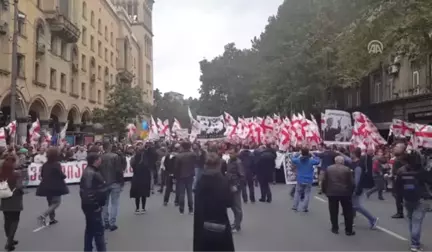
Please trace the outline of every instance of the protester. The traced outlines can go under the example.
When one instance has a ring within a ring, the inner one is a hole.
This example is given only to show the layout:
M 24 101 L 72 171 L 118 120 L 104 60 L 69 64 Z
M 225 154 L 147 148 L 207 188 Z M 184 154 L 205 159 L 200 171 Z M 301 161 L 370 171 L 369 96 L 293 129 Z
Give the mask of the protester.
M 165 185 L 166 185 L 163 202 L 164 206 L 167 206 L 168 204 L 171 193 L 174 192 L 175 178 L 175 159 L 180 150 L 180 144 L 177 143 L 167 155 L 164 160 L 165 176 Z M 176 192 L 175 197 L 175 206 L 178 206 L 178 195 Z
M 345 224 L 345 233 L 348 237 L 356 234 L 353 230 L 353 213 L 352 196 L 354 189 L 354 182 L 351 170 L 350 168 L 344 165 L 344 156 L 337 156 L 335 159 L 335 164 L 328 167 L 323 174 L 322 187 L 323 192 L 328 198 L 330 217 L 332 227 L 331 232 L 335 234 L 339 234 L 339 225 L 338 221 L 339 203 L 341 206 L 343 211 Z
M 151 161 L 150 152 L 148 148 L 140 148 L 131 161 L 131 166 L 133 170 L 133 174 L 131 182 L 130 197 L 135 199 L 135 205 L 136 207 L 135 214 L 142 214 L 146 213 L 146 199 L 150 196 L 152 175 L 151 170 Z M 141 210 L 140 207 L 140 201 L 141 203 Z
M 84 170 L 80 182 L 80 189 L 81 207 L 85 217 L 85 223 L 86 223 L 84 239 L 84 251 L 93 251 L 93 240 L 97 251 L 107 251 L 104 234 L 104 224 L 101 216 L 102 208 L 106 205 L 107 195 L 107 190 L 108 188 L 101 174 L 99 169 L 101 162 L 99 154 L 92 152 L 86 157 L 88 165 Z
M 120 195 L 123 189 L 124 183 L 124 175 L 123 177 L 124 169 L 122 166 L 120 158 L 117 154 L 112 152 L 112 145 L 106 141 L 103 146 L 104 153 L 101 158 L 102 162 L 99 169 L 108 187 L 108 198 L 106 204 L 103 208 L 103 217 L 106 230 L 107 229 L 114 231 L 118 229 L 118 227 L 116 224 L 119 208 L 119 201 Z
M 58 222 L 55 217 L 55 210 L 60 206 L 61 202 L 61 196 L 68 194 L 69 190 L 67 186 L 65 181 L 66 177 L 62 170 L 61 165 L 59 161 L 59 150 L 55 147 L 50 147 L 47 152 L 47 162 L 41 166 L 41 181 L 36 191 L 36 195 L 42 197 L 46 197 L 48 204 L 48 209 L 41 214 L 38 218 L 39 223 L 44 226 L 48 224 L 51 225 L 55 224 Z M 46 217 L 50 216 L 49 217 L 49 223 L 47 223 Z
M 294 202 L 292 210 L 297 211 L 301 204 L 302 211 L 307 212 L 309 211 L 308 207 L 309 205 L 310 195 L 313 182 L 314 174 L 314 166 L 319 164 L 320 162 L 319 158 L 314 156 L 310 153 L 308 148 L 302 148 L 300 157 L 292 157 L 291 162 L 296 166 L 297 174 L 297 181 L 294 198 Z M 301 199 L 301 197 L 303 194 L 305 198 Z
M 416 155 L 418 154 L 412 154 L 406 157 L 406 163 L 397 169 L 395 188 L 396 195 L 401 195 L 405 203 L 405 206 L 409 223 L 409 229 L 411 241 L 411 251 L 416 252 L 421 250 L 421 242 L 420 242 L 422 226 L 425 215 L 430 206 L 429 202 L 425 201 L 432 199 L 432 195 L 429 188 L 432 184 L 432 180 L 430 175 L 418 161 Z M 401 145 L 396 147 L 396 151 L 401 151 L 403 146 Z
M 47 158 L 45 148 L 41 147 L 38 152 L 38 153 L 34 158 L 33 162 L 39 164 L 45 164 L 43 163 L 47 162 Z
M 241 224 L 243 217 L 242 203 L 241 194 L 242 189 L 245 183 L 245 174 L 243 166 L 240 159 L 237 158 L 237 152 L 235 147 L 231 147 L 228 151 L 230 157 L 227 164 L 227 171 L 226 176 L 230 185 L 233 196 L 232 210 L 234 215 L 234 222 L 232 226 L 232 232 L 239 232 L 241 229 Z
M 368 178 L 366 172 L 365 167 L 360 165 L 361 159 L 361 150 L 358 148 L 356 148 L 353 153 L 353 163 L 354 173 L 355 189 L 354 194 L 352 198 L 352 202 L 354 211 L 354 216 L 356 212 L 357 212 L 363 215 L 368 221 L 371 229 L 375 229 L 378 223 L 379 219 L 371 214 L 362 204 L 361 200 L 365 186 L 365 182 Z
M 392 167 L 391 176 L 393 180 L 393 185 L 397 184 L 396 183 L 396 180 L 398 172 L 399 169 L 404 166 L 408 164 L 408 155 L 406 151 L 406 144 L 402 142 L 400 142 L 395 144 L 393 149 L 393 153 L 395 157 L 394 162 Z M 394 185 L 393 189 L 393 195 L 395 199 L 395 203 L 397 212 L 391 217 L 397 219 L 403 219 L 404 217 L 403 204 L 403 196 L 400 191 L 396 190 L 396 187 Z
M 373 160 L 373 165 L 372 169 L 374 182 L 374 187 L 365 193 L 368 199 L 373 193 L 378 192 L 378 199 L 380 200 L 384 200 L 383 194 L 385 187 L 384 173 L 388 168 L 387 159 L 384 155 L 384 151 L 380 149 L 380 150 L 377 151 L 377 154 L 374 161 Z
M 249 146 L 245 145 L 243 149 L 239 153 L 238 157 L 241 161 L 245 172 L 246 184 L 247 185 L 242 188 L 242 196 L 244 203 L 248 203 L 248 195 L 247 188 L 249 191 L 249 198 L 252 203 L 255 203 L 255 197 L 254 178 L 254 174 L 253 153 L 250 151 Z
M 194 172 L 197 156 L 196 158 L 196 154 L 191 151 L 191 144 L 188 142 L 181 142 L 181 152 L 176 156 L 175 161 L 176 187 L 177 195 L 179 202 L 179 210 L 182 215 L 184 213 L 185 201 L 185 194 L 186 192 L 188 202 L 189 214 L 193 214 L 193 200 L 192 189 L 194 176 Z
M 324 174 L 327 168 L 335 163 L 335 158 L 338 154 L 332 149 L 330 145 L 324 145 L 324 151 L 315 153 L 320 159 L 321 161 L 318 172 L 319 172 L 318 181 L 319 189 L 318 193 L 321 194 L 322 192 L 322 182 Z
M 258 200 L 261 202 L 266 202 L 271 203 L 272 199 L 272 195 L 270 187 L 270 183 L 272 182 L 273 178 L 273 171 L 275 167 L 275 161 L 277 156 L 275 151 L 270 148 L 264 147 L 266 146 L 262 146 L 256 151 L 255 156 L 256 163 L 255 164 L 255 169 L 260 187 L 261 191 L 261 198 Z
M 2 160 L 1 164 L 0 177 L 0 181 L 5 181 L 10 191 L 12 191 L 12 196 L 7 198 L 1 198 L 1 204 L 0 209 L 3 213 L 4 219 L 4 227 L 5 235 L 7 239 L 5 247 L 5 251 L 13 251 L 18 243 L 15 239 L 15 235 L 17 231 L 20 219 L 21 212 L 23 211 L 23 204 L 22 175 L 20 172 L 15 171 L 16 163 L 16 157 L 13 155 L 8 155 Z
M 195 199 L 194 229 L 193 234 L 193 251 L 235 251 L 231 228 L 227 212 L 227 208 L 232 207 L 232 197 L 229 183 L 220 171 L 222 160 L 216 153 L 209 153 L 206 158 L 205 167 L 201 177 L 196 186 Z
M 77 152 L 74 153 L 74 159 L 77 161 L 82 161 L 86 160 L 87 155 L 87 151 L 85 150 L 84 146 L 79 146 Z
M 195 190 L 196 185 L 202 173 L 205 161 L 206 155 L 205 151 L 203 150 L 202 149 L 198 143 L 192 145 L 192 148 L 197 157 L 195 171 L 195 175 L 193 185 L 193 190 Z

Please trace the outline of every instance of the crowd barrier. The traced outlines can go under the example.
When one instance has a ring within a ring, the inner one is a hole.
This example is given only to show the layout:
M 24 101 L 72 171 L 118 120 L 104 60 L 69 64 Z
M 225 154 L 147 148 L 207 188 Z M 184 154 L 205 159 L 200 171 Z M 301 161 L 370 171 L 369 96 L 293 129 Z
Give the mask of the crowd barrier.
M 79 182 L 83 172 L 87 165 L 87 161 L 73 161 L 61 163 L 63 173 L 67 176 L 65 180 L 67 184 L 75 183 Z M 28 186 L 39 186 L 41 179 L 40 177 L 42 164 L 35 163 L 31 163 L 28 169 Z M 125 177 L 132 177 L 133 172 L 130 166 L 130 158 L 127 158 L 127 167 L 124 174 Z

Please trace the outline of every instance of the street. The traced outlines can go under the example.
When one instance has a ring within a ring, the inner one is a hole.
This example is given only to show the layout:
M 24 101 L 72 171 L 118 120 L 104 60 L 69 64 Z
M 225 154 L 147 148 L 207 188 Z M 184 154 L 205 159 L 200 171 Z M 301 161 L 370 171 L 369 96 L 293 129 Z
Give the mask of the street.
M 272 186 L 273 194 L 273 200 L 271 204 L 258 202 L 253 204 L 244 205 L 244 218 L 241 232 L 234 235 L 236 251 L 407 251 L 409 247 L 409 235 L 406 220 L 396 220 L 389 218 L 395 212 L 394 201 L 390 194 L 386 194 L 386 201 L 378 201 L 376 195 L 365 201 L 365 205 L 372 213 L 380 218 L 378 230 L 370 230 L 365 219 L 361 217 L 356 219 L 355 236 L 347 237 L 342 231 L 339 235 L 335 235 L 330 232 L 329 215 L 325 196 L 313 194 L 310 203 L 309 213 L 296 213 L 291 210 L 292 201 L 289 196 L 290 186 L 282 185 Z M 147 201 L 147 215 L 134 215 L 134 202 L 129 197 L 129 183 L 127 183 L 121 197 L 121 204 L 117 231 L 106 233 L 108 251 L 191 251 L 193 235 L 193 216 L 187 215 L 181 215 L 171 202 L 166 208 L 162 204 L 162 197 L 158 192 Z M 20 242 L 17 247 L 17 251 L 82 251 L 83 247 L 84 225 L 84 218 L 80 208 L 80 203 L 77 186 L 73 184 L 70 188 L 70 194 L 64 197 L 61 205 L 57 212 L 58 224 L 41 230 L 37 232 L 32 231 L 37 228 L 36 216 L 46 208 L 46 199 L 34 196 L 35 189 L 30 189 L 29 193 L 25 195 L 24 206 L 19 229 L 16 238 Z M 432 249 L 432 240 L 427 238 L 432 236 L 432 220 L 428 215 L 424 223 L 422 239 L 425 244 L 425 250 Z M 4 246 L 5 240 L 2 234 L 0 245 Z M 343 224 L 341 224 L 340 230 L 343 231 Z M 228 212 L 232 219 L 232 211 Z

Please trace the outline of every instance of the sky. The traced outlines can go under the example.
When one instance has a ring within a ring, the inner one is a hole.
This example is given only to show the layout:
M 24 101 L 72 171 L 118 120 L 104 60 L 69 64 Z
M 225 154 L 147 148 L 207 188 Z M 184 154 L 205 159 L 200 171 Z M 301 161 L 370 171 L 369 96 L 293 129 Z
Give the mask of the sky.
M 153 30 L 154 36 L 153 40 L 154 58 L 154 87 L 164 92 L 174 91 L 184 94 L 186 98 L 190 97 L 199 98 L 198 90 L 201 84 L 199 79 L 200 75 L 199 61 L 205 58 L 210 60 L 222 53 L 225 45 L 234 42 L 239 49 L 251 47 L 251 39 L 255 36 L 259 36 L 267 24 L 269 17 L 276 14 L 279 6 L 284 0 L 156 0 L 153 9 Z

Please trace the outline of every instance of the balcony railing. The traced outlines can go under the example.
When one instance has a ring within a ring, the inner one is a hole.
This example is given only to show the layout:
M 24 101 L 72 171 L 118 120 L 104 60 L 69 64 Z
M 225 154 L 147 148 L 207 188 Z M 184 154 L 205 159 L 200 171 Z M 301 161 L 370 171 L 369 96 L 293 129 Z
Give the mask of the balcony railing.
M 394 93 L 394 98 L 396 99 L 401 98 L 405 98 L 420 95 L 427 94 L 431 93 L 431 89 L 423 86 L 418 86 L 415 88 L 405 89 L 399 90 Z
M 79 40 L 80 34 L 80 30 L 77 25 L 76 25 L 69 20 L 65 15 L 60 14 L 58 8 L 55 10 L 50 10 L 44 11 L 45 13 L 46 19 L 49 24 L 50 28 L 52 34 L 61 38 L 68 43 L 75 43 Z

